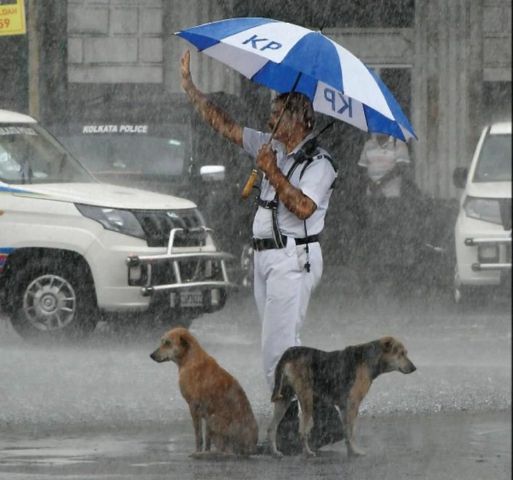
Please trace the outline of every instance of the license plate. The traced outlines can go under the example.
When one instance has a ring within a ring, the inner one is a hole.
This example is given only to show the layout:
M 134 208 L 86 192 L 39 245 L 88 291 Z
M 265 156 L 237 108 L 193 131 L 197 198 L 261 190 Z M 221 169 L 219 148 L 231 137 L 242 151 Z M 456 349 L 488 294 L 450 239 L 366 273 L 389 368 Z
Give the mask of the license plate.
M 183 292 L 179 292 L 179 301 L 176 297 L 177 293 L 172 293 L 170 298 L 171 306 L 175 306 L 178 300 L 181 307 L 203 307 L 203 293 L 200 291 L 185 291 Z

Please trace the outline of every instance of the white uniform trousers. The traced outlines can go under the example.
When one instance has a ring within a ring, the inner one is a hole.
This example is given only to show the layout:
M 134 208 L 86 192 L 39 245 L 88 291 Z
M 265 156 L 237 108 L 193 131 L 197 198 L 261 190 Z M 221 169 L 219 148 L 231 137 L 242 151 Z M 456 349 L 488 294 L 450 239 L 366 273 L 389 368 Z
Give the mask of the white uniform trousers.
M 311 294 L 319 282 L 322 274 L 323 266 L 322 252 L 318 242 L 309 244 L 309 252 L 310 272 L 306 272 L 305 265 L 307 259 L 306 250 L 306 245 L 296 245 L 294 239 L 289 237 L 285 248 L 255 251 L 254 258 L 254 294 L 259 316 L 262 323 L 261 343 L 264 373 L 271 391 L 274 385 L 274 370 L 281 356 L 288 347 L 300 345 L 300 329 L 304 322 Z

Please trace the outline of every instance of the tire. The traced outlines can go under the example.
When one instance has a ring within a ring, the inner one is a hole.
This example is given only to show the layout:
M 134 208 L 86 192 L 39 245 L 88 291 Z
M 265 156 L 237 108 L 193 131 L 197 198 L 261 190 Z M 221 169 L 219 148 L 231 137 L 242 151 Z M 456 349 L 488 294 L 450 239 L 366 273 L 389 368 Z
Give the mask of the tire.
M 13 290 L 13 310 L 11 316 L 11 323 L 14 329 L 25 339 L 35 341 L 81 340 L 88 336 L 95 328 L 99 318 L 93 284 L 89 272 L 80 271 L 80 263 L 73 262 L 68 259 L 45 258 L 32 263 L 28 263 L 16 273 L 16 285 Z
M 242 249 L 240 256 L 240 266 L 241 278 L 239 283 L 246 288 L 252 288 L 253 286 L 254 273 L 253 254 L 253 249 L 251 245 L 245 244 Z
M 455 284 L 453 287 L 453 300 L 457 307 L 464 312 L 473 311 L 479 311 L 480 309 L 487 308 L 491 303 L 494 297 L 494 293 L 492 288 L 484 286 L 478 287 L 463 285 L 459 285 Z
M 453 300 L 456 305 L 461 306 L 465 306 L 468 302 L 468 300 L 471 296 L 470 292 L 464 287 L 460 285 L 454 285 L 453 288 Z
M 142 339 L 147 339 L 153 341 L 161 337 L 163 333 L 173 328 L 180 326 L 188 329 L 192 322 L 193 318 L 184 318 L 176 319 L 170 315 L 145 313 L 140 314 L 132 314 L 128 315 L 124 314 L 108 314 L 103 317 L 107 322 L 107 338 L 115 336 L 117 342 L 128 342 L 139 341 Z
M 158 313 L 153 317 L 153 324 L 160 327 L 165 329 L 169 329 L 177 327 L 181 327 L 188 328 L 190 327 L 194 319 L 202 314 L 193 310 L 189 311 L 177 311 L 173 309 L 169 308 L 170 309 L 165 309 Z
M 199 315 L 191 315 L 193 314 L 187 315 L 183 314 L 175 318 L 172 318 L 168 323 L 164 322 L 164 326 L 168 325 L 168 328 L 182 327 L 188 329 L 189 329 L 193 321 Z

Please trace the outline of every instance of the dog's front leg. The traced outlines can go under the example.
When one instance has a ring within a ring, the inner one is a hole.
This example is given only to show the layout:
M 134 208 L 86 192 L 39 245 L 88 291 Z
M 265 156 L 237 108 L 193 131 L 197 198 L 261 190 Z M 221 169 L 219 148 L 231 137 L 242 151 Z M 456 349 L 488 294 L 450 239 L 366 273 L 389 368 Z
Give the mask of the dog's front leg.
M 190 411 L 194 428 L 195 438 L 196 453 L 203 451 L 203 438 L 202 419 L 198 408 L 190 404 Z
M 337 411 L 341 422 L 344 435 L 345 439 L 346 446 L 349 456 L 361 456 L 366 455 L 364 451 L 360 449 L 354 444 L 353 439 L 354 422 L 358 413 L 359 404 L 358 406 L 353 404 L 343 408 L 339 405 L 336 406 Z
M 273 416 L 270 424 L 268 428 L 267 433 L 268 439 L 270 443 L 272 456 L 281 457 L 284 455 L 278 450 L 276 440 L 277 431 L 278 427 L 286 412 L 290 404 L 290 399 L 281 399 L 274 402 Z
M 205 420 L 205 451 L 209 452 L 211 449 L 211 441 L 212 433 L 211 429 L 207 420 Z

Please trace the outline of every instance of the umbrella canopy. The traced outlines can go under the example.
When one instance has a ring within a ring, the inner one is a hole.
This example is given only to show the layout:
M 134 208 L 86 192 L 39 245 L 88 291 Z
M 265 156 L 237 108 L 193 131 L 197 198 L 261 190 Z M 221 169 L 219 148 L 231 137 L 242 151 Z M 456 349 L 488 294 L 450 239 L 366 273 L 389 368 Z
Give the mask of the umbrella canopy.
M 403 141 L 416 137 L 414 130 L 390 91 L 373 71 L 346 49 L 321 33 L 294 24 L 263 18 L 235 18 L 208 23 L 177 32 L 177 35 L 187 40 L 199 50 L 233 68 L 251 80 L 281 93 L 295 91 L 305 94 L 311 99 L 315 110 L 346 122 L 365 131 L 389 134 Z

